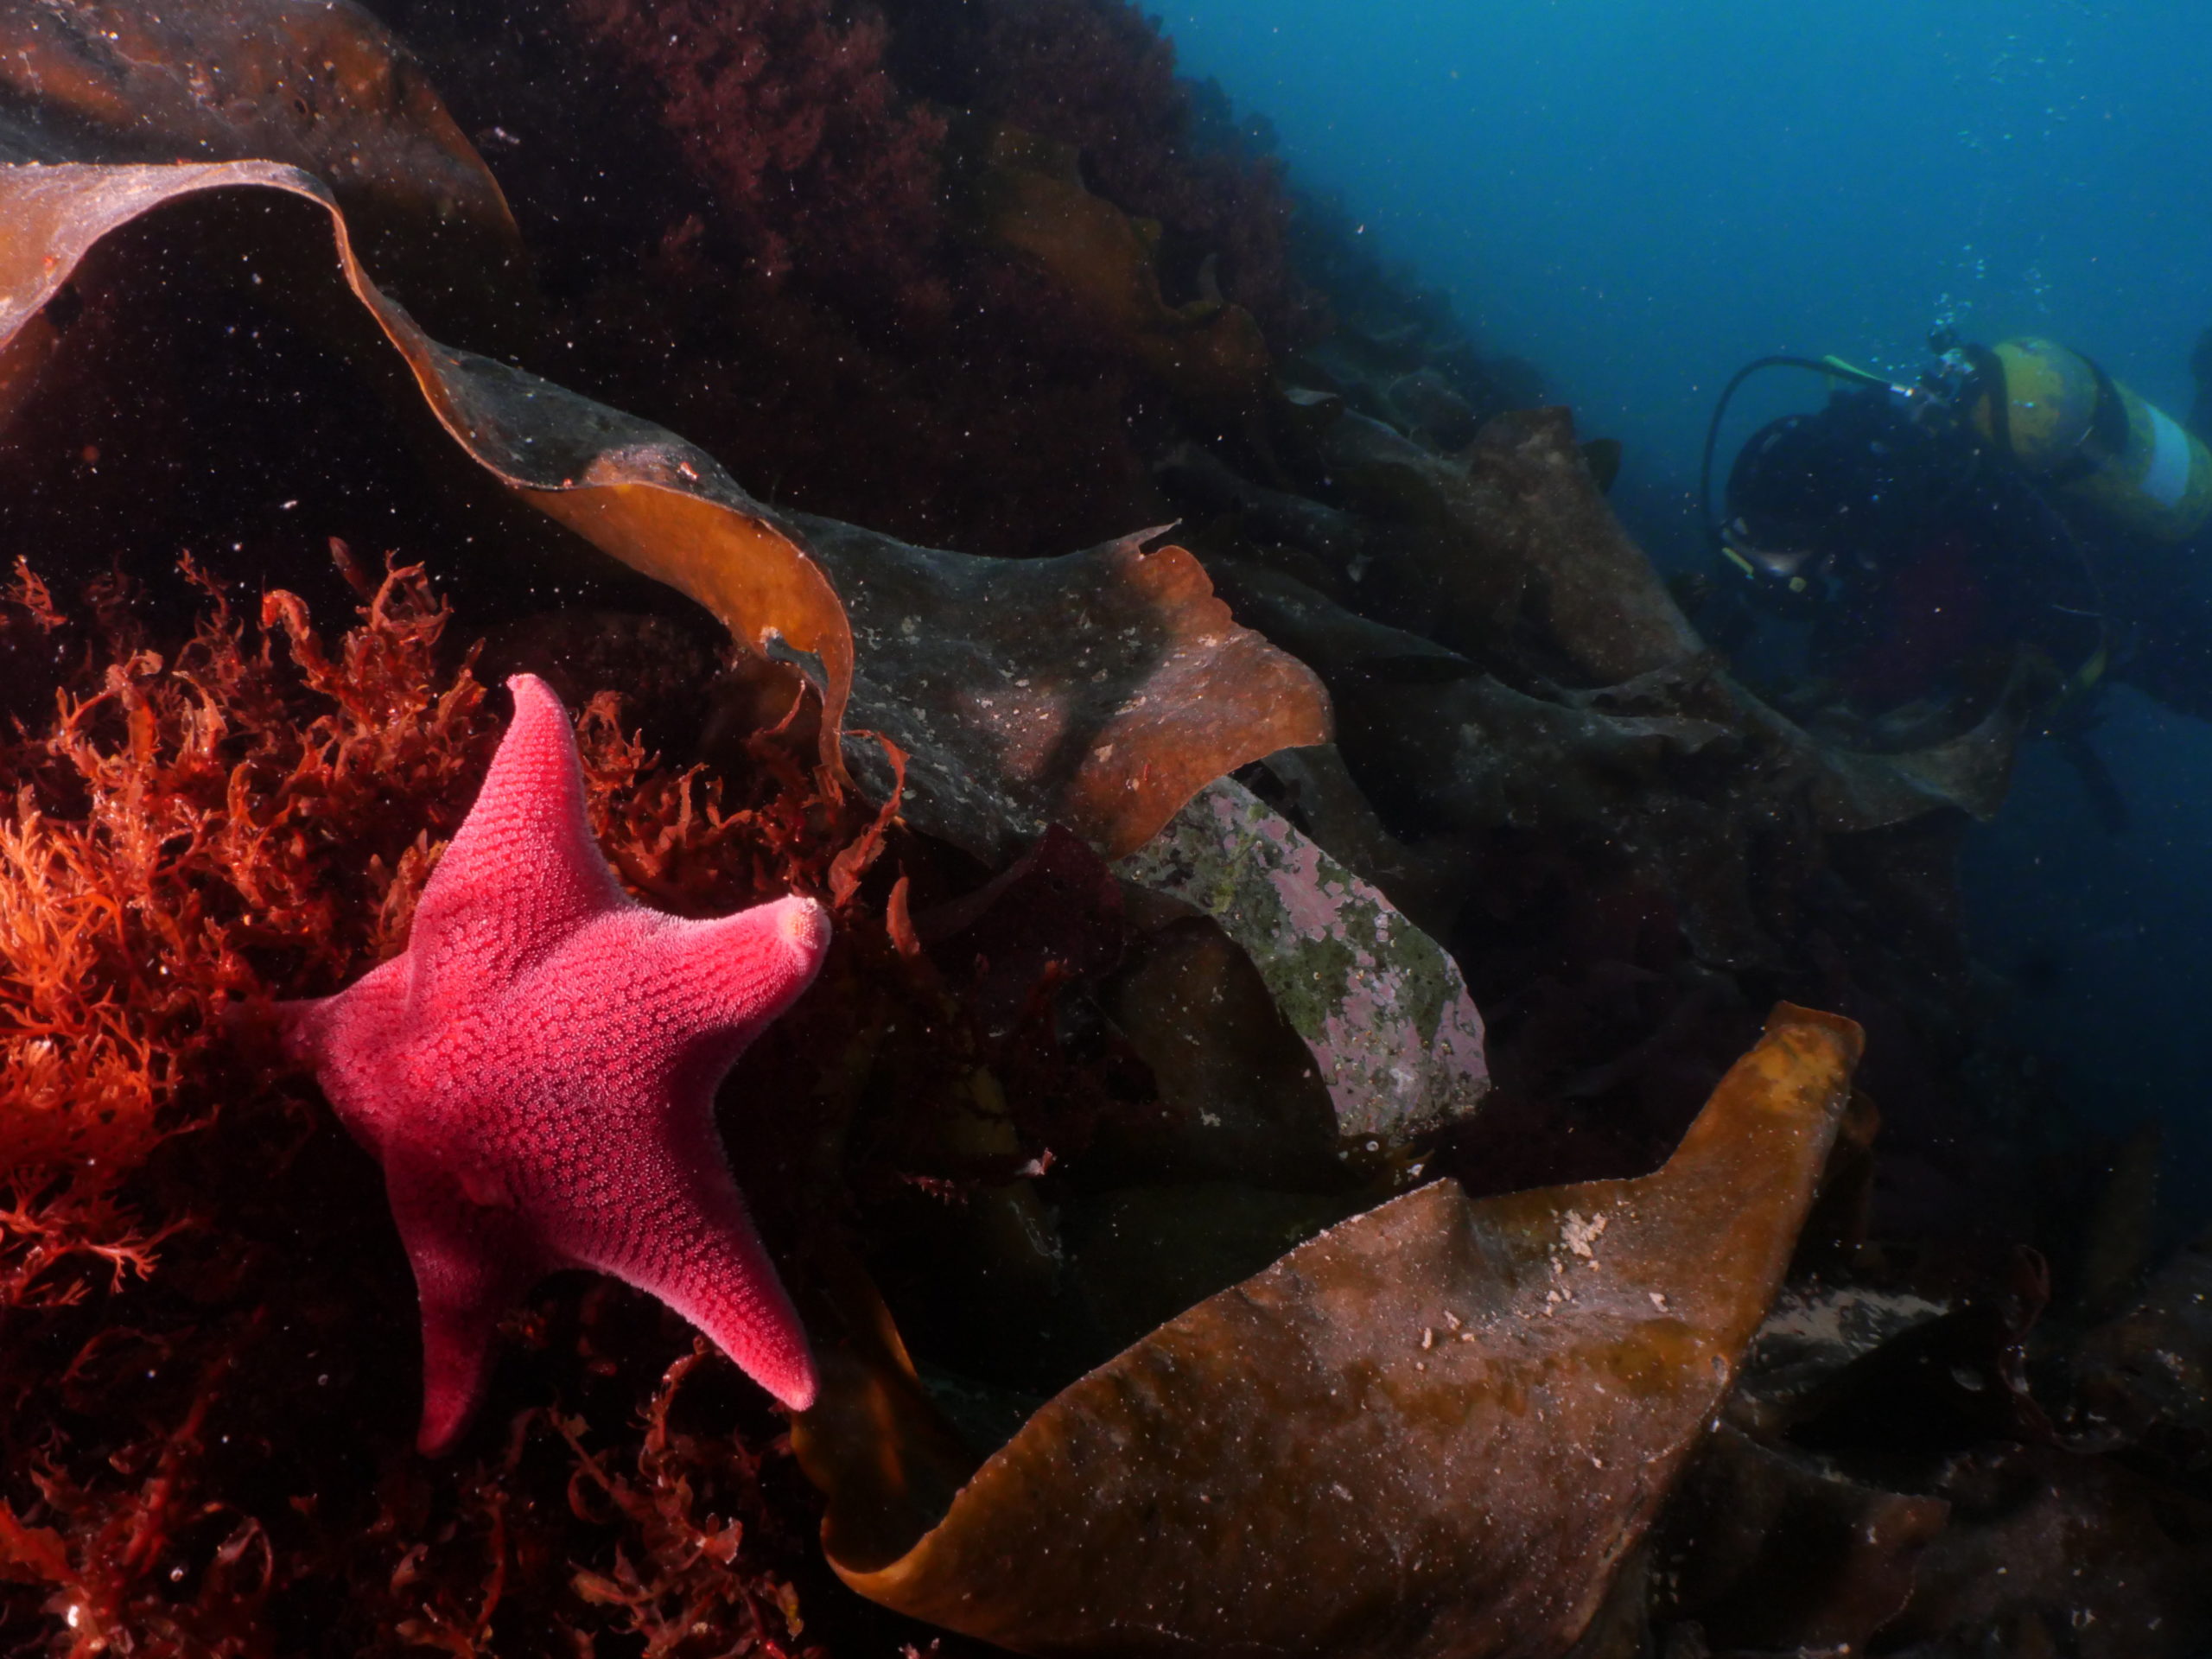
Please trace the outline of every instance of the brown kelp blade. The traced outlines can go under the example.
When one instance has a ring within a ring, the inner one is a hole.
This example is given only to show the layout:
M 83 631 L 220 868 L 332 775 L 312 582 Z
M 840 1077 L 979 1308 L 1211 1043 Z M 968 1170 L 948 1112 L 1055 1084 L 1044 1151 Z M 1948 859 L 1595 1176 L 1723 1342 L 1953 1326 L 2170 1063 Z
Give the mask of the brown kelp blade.
M 401 354 L 438 420 L 474 460 L 517 493 L 630 565 L 689 594 L 723 620 L 741 643 L 762 652 L 779 643 L 817 665 L 829 732 L 836 730 L 850 687 L 853 645 L 843 611 L 826 577 L 791 537 L 704 453 L 666 431 L 498 361 L 436 343 L 371 279 L 353 250 L 346 219 L 321 180 L 283 163 L 248 161 L 206 165 L 116 166 L 79 164 L 0 166 L 0 365 L 16 338 L 99 239 L 164 204 L 205 193 L 242 188 L 278 190 L 315 202 L 328 211 L 344 278 Z
M 852 1521 L 880 1508 L 867 1471 L 904 1466 L 891 1450 L 808 1460 L 836 1471 L 824 1534 L 839 1574 L 861 1592 L 901 1611 L 1030 1654 L 1554 1655 L 1576 1639 L 1731 1383 L 1740 1356 L 1780 1281 L 1847 1098 L 1861 1037 L 1850 1021 L 1783 1005 L 1725 1079 L 1669 1163 L 1653 1175 L 1470 1201 L 1449 1181 L 1427 1185 L 1329 1230 L 1171 1322 L 1052 1400 L 958 1491 L 941 1521 L 909 1540 Z
M 417 62 L 378 20 L 350 0 L 246 0 L 156 7 L 125 0 L 74 0 L 68 6 L 0 6 L 0 162 L 135 163 L 289 162 L 330 185 L 364 265 L 382 290 L 438 333 L 489 350 L 531 303 L 520 236 L 500 188 Z
M 1325 741 L 1332 721 L 1326 693 L 1308 667 L 1234 620 L 1193 555 L 1147 532 L 1053 558 L 995 559 L 915 546 L 849 524 L 796 514 L 787 520 L 835 582 L 867 651 L 855 666 L 855 721 L 886 733 L 909 754 L 906 815 L 912 824 L 995 863 L 1013 856 L 1056 822 L 1074 830 L 1110 860 L 1148 842 L 1199 790 L 1232 769 L 1283 748 Z M 855 746 L 851 762 L 868 778 L 873 746 Z
M 1110 857 L 1140 845 L 1213 777 L 1286 746 L 1321 741 L 1329 722 L 1325 696 L 1300 664 L 1234 623 L 1189 554 L 1119 543 L 1057 560 L 1001 561 L 912 547 L 855 527 L 773 516 L 702 451 L 670 433 L 484 356 L 450 348 L 415 321 L 489 350 L 528 338 L 533 311 L 519 236 L 499 186 L 411 54 L 354 0 L 241 0 L 153 10 L 121 0 L 84 0 L 69 7 L 0 7 L 0 424 L 67 361 L 44 308 L 100 239 L 165 203 L 243 188 L 289 192 L 328 211 L 345 281 L 404 359 L 436 418 L 474 460 L 523 499 L 636 569 L 685 592 L 724 620 L 742 645 L 798 669 L 822 693 L 824 756 L 836 765 L 844 716 L 893 737 L 912 756 L 916 823 L 993 857 L 1027 844 L 1050 822 L 1071 824 Z M 1194 321 L 1161 305 L 1147 246 L 1114 209 L 1091 203 L 1130 243 L 1129 276 L 1151 296 L 1145 325 L 1218 334 L 1226 314 Z M 869 636 L 874 673 L 855 688 L 855 627 Z M 1070 668 L 1086 631 L 1099 647 L 1079 679 Z
M 917 825 L 988 857 L 1003 857 L 1055 821 L 1071 825 L 1109 857 L 1140 846 L 1211 779 L 1279 748 L 1326 741 L 1328 698 L 1309 670 L 1233 620 L 1189 554 L 1124 542 L 1053 560 L 1000 560 L 911 546 L 857 526 L 771 514 L 704 452 L 670 432 L 492 359 L 435 341 L 371 279 L 352 246 L 346 218 L 323 182 L 290 165 L 249 161 L 175 166 L 0 165 L 0 416 L 46 364 L 53 342 L 39 312 L 100 238 L 173 200 L 240 188 L 280 190 L 327 210 L 345 280 L 402 355 L 431 411 L 471 458 L 524 500 L 631 567 L 697 600 L 749 650 L 800 667 L 823 696 L 825 753 L 832 753 L 846 718 L 892 736 L 911 756 L 911 812 Z M 868 671 L 855 687 L 853 636 L 841 587 L 870 644 Z
M 974 226 L 986 240 L 1033 259 L 1064 289 L 1105 339 L 1117 343 L 1159 380 L 1196 405 L 1223 411 L 1258 407 L 1270 372 L 1269 354 L 1258 323 L 1243 308 L 1212 299 L 1171 307 L 1163 298 L 1157 266 L 1159 225 L 1135 219 L 1084 186 L 1076 149 L 1003 124 L 979 135 L 963 193 Z

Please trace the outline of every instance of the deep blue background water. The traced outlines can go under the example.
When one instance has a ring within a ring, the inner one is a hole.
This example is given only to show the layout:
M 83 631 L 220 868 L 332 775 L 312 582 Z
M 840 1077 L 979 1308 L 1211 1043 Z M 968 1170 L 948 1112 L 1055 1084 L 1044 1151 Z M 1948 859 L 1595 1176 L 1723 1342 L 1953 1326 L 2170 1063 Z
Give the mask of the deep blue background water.
M 1623 438 L 1627 455 L 1616 505 L 1662 562 L 1700 557 L 1688 508 L 1699 446 L 1718 383 L 1756 354 L 1833 353 L 1892 372 L 1915 368 L 1937 321 L 1986 341 L 2029 331 L 2066 340 L 2179 417 L 2193 397 L 2186 355 L 2212 315 L 2212 21 L 2201 0 L 1856 0 L 1849 6 L 1800 0 L 1186 0 L 1163 16 L 1187 73 L 1216 77 L 1240 105 L 1268 115 L 1300 181 L 1337 194 L 1382 249 L 1448 292 L 1483 345 L 1534 360 L 1588 434 Z M 2024 984 L 2012 1018 L 2068 1074 L 2073 1099 L 2117 1129 L 2152 1111 L 2164 1118 L 2182 1209 L 2202 1211 L 2212 1188 L 2212 732 L 2121 690 L 2097 739 L 2134 814 L 2125 834 L 2100 830 L 2073 774 L 2047 747 L 2031 747 L 2003 817 L 1974 836 L 1966 870 L 1977 947 Z M 1818 391 L 1772 375 L 1738 429 Z

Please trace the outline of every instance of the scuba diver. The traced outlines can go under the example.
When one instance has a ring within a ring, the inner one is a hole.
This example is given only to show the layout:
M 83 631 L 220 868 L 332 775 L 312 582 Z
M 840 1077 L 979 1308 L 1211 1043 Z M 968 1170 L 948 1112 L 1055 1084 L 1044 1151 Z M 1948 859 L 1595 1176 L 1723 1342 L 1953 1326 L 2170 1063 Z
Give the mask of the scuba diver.
M 1700 499 L 1715 547 L 1746 578 L 1757 607 L 1802 620 L 1812 682 L 1786 703 L 1854 741 L 1890 747 L 1960 729 L 2028 673 L 2048 732 L 2080 740 L 2093 696 L 2108 678 L 2124 678 L 2177 710 L 2212 721 L 2212 455 L 2202 440 L 2072 350 L 2041 339 L 2018 339 L 1982 348 L 1942 332 L 1931 343 L 1940 359 L 1916 384 L 1899 385 L 1832 359 L 1767 358 L 1745 366 L 1724 391 L 1707 436 Z M 1732 467 L 1719 520 L 1709 506 L 1713 450 L 1730 397 L 1751 373 L 1779 365 L 1816 371 L 1840 385 L 1819 410 L 1773 421 L 1748 440 Z M 2212 332 L 2191 359 L 2200 382 L 2195 419 L 2212 417 Z

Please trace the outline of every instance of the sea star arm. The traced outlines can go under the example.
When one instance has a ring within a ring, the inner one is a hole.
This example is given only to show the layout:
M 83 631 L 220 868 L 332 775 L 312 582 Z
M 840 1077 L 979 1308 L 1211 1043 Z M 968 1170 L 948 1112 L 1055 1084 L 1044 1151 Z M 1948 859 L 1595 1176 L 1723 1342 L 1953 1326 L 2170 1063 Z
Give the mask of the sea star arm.
M 420 899 L 410 937 L 435 943 L 421 971 L 434 983 L 458 964 L 480 981 L 507 976 L 558 944 L 590 918 L 631 905 L 591 836 L 575 734 L 560 699 L 537 677 L 518 673 L 508 681 L 516 711 L 467 817 L 447 847 Z
M 620 1176 L 626 1224 L 617 1234 L 583 1240 L 569 1253 L 574 1264 L 607 1273 L 659 1300 L 708 1337 L 743 1370 L 787 1407 L 800 1411 L 813 1404 L 817 1387 L 815 1367 L 803 1324 L 774 1270 L 709 1125 L 686 1156 L 657 1156 L 632 1162 Z
M 598 1045 L 605 1066 L 574 1094 L 567 1122 L 607 1128 L 619 1120 L 639 1127 L 590 1141 L 588 1179 L 546 1191 L 546 1231 L 571 1264 L 608 1273 L 659 1299 L 715 1341 L 738 1365 L 788 1406 L 803 1410 L 815 1397 L 814 1370 L 804 1329 L 754 1230 L 714 1124 L 714 1094 L 740 1052 L 811 983 L 826 953 L 830 922 L 817 902 L 796 896 L 715 919 L 682 919 L 639 908 L 604 918 L 580 934 L 570 948 L 576 964 L 622 960 L 638 988 L 650 987 L 651 1039 L 639 1030 L 646 1023 L 606 1001 L 559 1016 L 580 1032 L 614 1016 L 626 1039 Z
M 375 1076 L 373 1059 L 404 1039 L 405 1007 L 413 966 L 404 956 L 384 963 L 335 996 L 276 1004 L 286 1046 L 293 1058 L 315 1068 L 334 1110 L 358 1142 L 379 1154 L 394 1119 L 403 1114 L 407 1102 Z
M 633 950 L 642 978 L 650 983 L 656 1015 L 671 1043 L 671 1060 L 680 1075 L 677 1085 L 710 1096 L 735 1059 L 768 1025 L 785 1011 L 811 983 L 825 956 L 831 925 L 820 903 L 795 895 L 716 918 L 685 919 L 640 909 Z M 610 919 L 608 926 L 627 931 L 632 916 Z
M 387 1195 L 416 1278 L 420 1306 L 423 1359 L 423 1402 L 416 1446 L 425 1455 L 442 1455 L 459 1440 L 487 1389 L 494 1357 L 498 1322 L 544 1274 L 559 1264 L 537 1249 L 524 1216 L 490 1193 L 471 1196 L 453 1171 L 423 1167 L 404 1156 L 387 1167 Z

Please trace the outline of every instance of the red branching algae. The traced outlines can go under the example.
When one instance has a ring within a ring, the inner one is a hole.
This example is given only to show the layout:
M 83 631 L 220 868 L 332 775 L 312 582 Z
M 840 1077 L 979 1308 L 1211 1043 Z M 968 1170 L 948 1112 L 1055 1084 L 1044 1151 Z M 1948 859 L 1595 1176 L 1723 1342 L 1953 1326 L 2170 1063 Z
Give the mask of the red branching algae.
M 361 588 L 361 623 L 327 646 L 294 595 L 270 593 L 250 631 L 213 581 L 191 569 L 210 614 L 169 660 L 121 626 L 113 593 L 94 606 L 109 625 L 80 629 L 20 569 L 6 615 L 80 655 L 48 729 L 0 744 L 0 1647 L 251 1655 L 335 1639 L 346 1651 L 487 1652 L 495 1613 L 503 1651 L 589 1651 L 596 1637 L 641 1635 L 650 1653 L 794 1652 L 799 1621 L 789 1574 L 811 1526 L 804 1502 L 766 1503 L 761 1483 L 785 1459 L 777 1421 L 718 1367 L 723 1389 L 693 1383 L 712 1428 L 679 1430 L 671 1414 L 677 1385 L 701 1358 L 652 1306 L 590 1292 L 520 1319 L 531 1404 L 499 1390 L 508 1428 L 445 1468 L 405 1453 L 411 1290 L 378 1211 L 376 1179 L 272 1042 L 270 999 L 327 990 L 399 946 L 424 880 L 472 797 L 500 722 L 467 665 L 440 666 L 446 611 L 416 567 Z M 666 896 L 795 887 L 855 898 L 889 816 L 837 793 L 773 733 L 752 746 L 777 760 L 732 781 L 659 767 L 620 731 L 610 696 L 583 723 L 593 810 L 618 863 Z
M 568 1486 L 570 1507 L 580 1517 L 599 1522 L 624 1535 L 608 1573 L 580 1568 L 571 1582 L 579 1597 L 594 1605 L 620 1609 L 650 1654 L 675 1653 L 703 1626 L 715 1630 L 733 1652 L 754 1644 L 776 1651 L 779 1633 L 796 1636 L 803 1627 L 791 1586 L 731 1572 L 745 1543 L 744 1511 L 759 1506 L 760 1458 L 736 1440 L 671 1427 L 671 1410 L 684 1379 L 711 1351 L 702 1343 L 672 1364 L 645 1413 L 645 1433 L 629 1472 L 585 1446 L 572 1420 L 551 1420 L 577 1464 Z M 639 1561 L 673 1564 L 656 1578 L 639 1569 Z
M 0 1307 L 64 1305 L 88 1294 L 87 1268 L 143 1272 L 161 1229 L 118 1199 L 119 1191 L 162 1141 L 208 1127 L 228 1078 L 219 1075 L 227 1010 L 277 976 L 317 980 L 389 952 L 427 869 L 430 835 L 443 829 L 491 723 L 474 680 L 432 691 L 429 653 L 442 620 L 414 571 L 397 571 L 371 600 L 368 624 L 328 659 L 292 595 L 271 594 L 264 615 L 289 639 L 291 674 L 282 673 L 266 636 L 254 654 L 214 584 L 198 577 L 215 611 L 174 664 L 124 640 L 92 690 L 61 692 L 53 732 L 0 753 L 14 811 L 0 832 L 0 916 L 9 969 L 0 985 L 0 1182 L 9 1198 L 0 1225 Z M 18 571 L 16 605 L 54 629 L 65 625 L 29 570 Z M 285 679 L 335 705 L 295 727 L 286 710 Z
M 840 22 L 823 0 L 571 0 L 571 14 L 592 41 L 653 91 L 664 125 L 724 212 L 720 230 L 741 245 L 751 274 L 772 284 L 801 266 L 835 286 L 891 294 L 905 308 L 941 312 L 948 298 L 928 269 L 939 228 L 938 181 L 944 120 L 906 98 L 881 65 L 887 28 L 874 14 Z
M 809 1547 L 819 1516 L 773 1408 L 658 1304 L 608 1281 L 551 1280 L 511 1318 L 486 1410 L 454 1459 L 415 1457 L 416 1295 L 376 1173 L 275 1040 L 271 1001 L 327 993 L 404 945 L 417 895 L 474 794 L 503 721 L 497 702 L 442 640 L 449 613 L 415 566 L 365 578 L 337 550 L 363 602 L 357 626 L 327 641 L 294 594 L 269 593 L 251 626 L 215 581 L 187 566 L 208 613 L 181 647 L 156 651 L 111 581 L 76 621 L 19 569 L 0 621 L 61 652 L 52 723 L 0 743 L 0 1649 L 264 1655 L 300 1650 L 805 1654 L 796 1582 L 827 1585 Z M 796 890 L 834 906 L 839 942 L 817 988 L 744 1061 L 731 1100 L 771 1106 L 723 1126 L 772 1177 L 758 1215 L 771 1243 L 804 1262 L 815 1242 L 912 1259 L 916 1226 L 986 1234 L 1106 1115 L 1154 1110 L 1149 1077 L 1109 1034 L 1066 1024 L 1064 993 L 1112 965 L 1124 925 L 1103 867 L 1066 861 L 953 905 L 974 877 L 822 772 L 800 715 L 746 739 L 723 770 L 663 764 L 623 728 L 616 696 L 600 692 L 578 721 L 589 810 L 603 850 L 639 898 L 681 913 L 715 913 Z

